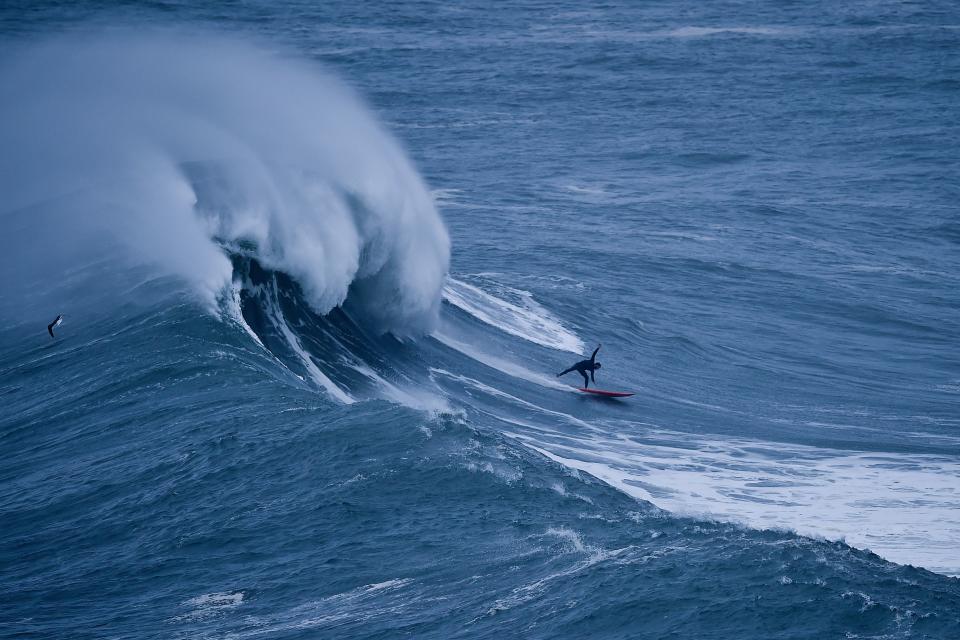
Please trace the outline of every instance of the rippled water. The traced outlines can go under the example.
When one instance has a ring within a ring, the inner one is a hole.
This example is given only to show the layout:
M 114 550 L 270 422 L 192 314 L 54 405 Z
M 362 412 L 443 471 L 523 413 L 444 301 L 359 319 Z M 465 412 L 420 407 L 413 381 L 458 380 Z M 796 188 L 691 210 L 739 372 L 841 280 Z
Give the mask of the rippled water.
M 0 398 L 0 637 L 437 637 L 955 638 L 960 634 L 960 430 L 958 141 L 960 13 L 951 3 L 857 2 L 844 4 L 643 3 L 404 4 L 386 7 L 351 3 L 77 3 L 7 3 L 0 10 L 0 223 Z M 637 392 L 626 401 L 599 401 L 575 393 L 576 375 L 554 376 L 600 344 L 598 386 Z M 44 328 L 59 312 L 66 317 L 52 340 Z

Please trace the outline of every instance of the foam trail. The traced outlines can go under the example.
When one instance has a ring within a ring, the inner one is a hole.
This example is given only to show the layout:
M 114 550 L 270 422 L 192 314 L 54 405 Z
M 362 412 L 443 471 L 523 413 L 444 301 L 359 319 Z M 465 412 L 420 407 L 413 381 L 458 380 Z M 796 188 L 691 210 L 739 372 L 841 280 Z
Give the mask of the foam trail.
M 239 282 L 234 282 L 230 288 L 230 295 L 224 299 L 223 305 L 230 319 L 240 326 L 245 332 L 260 348 L 269 353 L 269 351 L 257 335 L 245 320 L 242 313 L 242 305 L 240 296 L 242 288 Z
M 583 342 L 574 334 L 568 330 L 546 310 L 533 300 L 529 293 L 517 290 L 522 299 L 522 305 L 518 305 L 496 297 L 473 285 L 449 277 L 442 291 L 444 301 L 459 308 L 485 323 L 528 341 L 558 350 L 581 354 L 585 347 Z
M 537 412 L 558 417 L 567 422 L 573 424 L 590 429 L 594 429 L 591 425 L 573 416 L 560 412 L 547 409 L 492 387 L 474 379 L 464 376 L 452 373 L 443 369 L 431 368 L 430 371 L 471 386 L 478 390 L 493 396 L 499 397 Z
M 516 378 L 525 380 L 544 387 L 572 392 L 573 388 L 559 382 L 555 379 L 529 370 L 521 366 L 503 359 L 482 352 L 437 330 L 431 336 L 448 347 L 457 351 L 487 366 Z
M 292 375 L 303 381 L 303 377 L 293 371 L 279 358 L 269 350 L 243 316 L 240 295 L 242 287 L 240 283 L 234 282 L 229 291 L 229 296 L 222 299 L 222 312 L 226 314 L 228 319 L 239 326 L 253 341 L 281 367 Z M 302 346 L 298 341 L 297 345 L 290 345 L 295 350 Z M 268 312 L 272 317 L 276 315 L 271 308 Z M 298 353 L 301 360 L 305 354 Z M 221 320 L 225 319 L 221 314 Z M 288 345 L 291 342 L 287 338 Z M 311 364 L 314 363 L 310 362 L 304 365 Z
M 345 303 L 376 328 L 404 335 L 428 333 L 436 320 L 449 259 L 449 239 L 429 192 L 403 152 L 350 90 L 312 64 L 276 55 L 224 36 L 112 31 L 88 35 L 60 35 L 7 55 L 0 69 L 0 87 L 15 88 L 16 100 L 0 100 L 0 191 L 5 195 L 0 217 L 41 208 L 46 223 L 18 225 L 16 243 L 44 253 L 55 253 L 39 226 L 82 238 L 111 237 L 130 257 L 183 279 L 212 309 L 233 275 L 227 252 L 241 250 L 266 268 L 288 274 L 297 281 L 312 309 L 322 315 Z M 36 273 L 16 273 L 17 278 L 48 276 L 42 263 L 30 266 Z M 102 246 L 87 251 L 96 256 Z
M 308 373 L 317 385 L 325 390 L 334 398 L 345 404 L 352 404 L 356 400 L 338 386 L 318 368 L 298 338 L 288 326 L 282 314 L 276 295 L 276 283 L 275 281 L 268 307 L 268 311 L 275 325 L 281 332 L 289 346 L 298 356 Z
M 960 467 L 955 460 L 925 455 L 906 456 L 875 453 L 854 453 L 817 448 L 750 441 L 690 441 L 689 434 L 663 434 L 666 440 L 675 442 L 680 437 L 694 449 L 658 442 L 656 435 L 647 434 L 645 442 L 606 436 L 599 430 L 587 438 L 566 437 L 566 445 L 555 438 L 546 443 L 522 434 L 509 434 L 554 461 L 588 473 L 625 492 L 678 514 L 729 520 L 760 529 L 775 528 L 791 530 L 800 534 L 844 541 L 853 546 L 869 549 L 893 562 L 918 565 L 948 575 L 960 574 L 955 552 L 960 542 L 955 519 L 942 515 L 960 510 L 960 496 L 954 479 L 960 475 Z
M 406 390 L 386 380 L 367 365 L 357 362 L 351 362 L 348 366 L 360 373 L 378 385 L 384 393 L 384 398 L 410 408 L 435 414 L 450 413 L 452 410 L 449 404 L 443 397 L 439 397 L 422 390 Z

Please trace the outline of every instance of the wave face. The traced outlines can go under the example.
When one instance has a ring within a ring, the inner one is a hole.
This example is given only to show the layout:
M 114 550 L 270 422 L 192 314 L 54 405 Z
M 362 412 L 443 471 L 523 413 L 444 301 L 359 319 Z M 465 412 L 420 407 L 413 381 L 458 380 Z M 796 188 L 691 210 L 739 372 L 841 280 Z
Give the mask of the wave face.
M 499 6 L 473 0 L 380 5 L 351 2 L 127 3 L 127 31 L 98 2 L 41 2 L 0 4 L 0 603 L 0 638 L 461 638 L 944 639 L 960 638 L 960 487 L 958 273 L 954 146 L 944 117 L 958 107 L 954 4 L 810 3 L 795 6 L 607 1 L 601 8 L 559 0 Z M 577 374 L 555 375 L 602 343 L 597 386 L 638 392 L 627 401 L 602 401 L 576 392 Z M 309 59 L 363 87 L 377 118 L 346 88 Z M 422 181 L 380 121 L 400 136 L 425 177 Z M 95 20 L 83 34 L 67 29 L 78 16 Z M 65 316 L 53 340 L 45 328 L 57 313 Z
M 347 87 L 310 65 L 273 54 L 236 40 L 210 34 L 184 36 L 161 30 L 146 35 L 110 30 L 91 36 L 61 37 L 15 51 L 2 69 L 0 80 L 9 93 L 0 106 L 0 142 L 6 150 L 0 163 L 0 187 L 5 195 L 5 212 L 43 206 L 43 224 L 64 233 L 111 237 L 135 259 L 148 262 L 190 283 L 204 300 L 211 304 L 233 278 L 229 253 L 242 252 L 295 279 L 312 308 L 322 315 L 349 300 L 372 324 L 401 334 L 425 332 L 435 321 L 449 258 L 449 239 L 427 190 L 398 145 L 375 121 Z

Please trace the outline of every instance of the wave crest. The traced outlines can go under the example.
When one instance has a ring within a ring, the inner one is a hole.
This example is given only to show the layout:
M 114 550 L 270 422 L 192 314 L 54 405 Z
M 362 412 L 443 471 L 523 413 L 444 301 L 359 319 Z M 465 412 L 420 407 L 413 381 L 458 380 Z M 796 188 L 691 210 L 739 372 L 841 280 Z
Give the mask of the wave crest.
M 0 69 L 0 85 L 16 92 L 16 99 L 0 100 L 0 189 L 5 193 L 6 212 L 42 205 L 54 224 L 116 238 L 133 256 L 185 279 L 211 303 L 233 277 L 229 255 L 238 251 L 294 278 L 319 314 L 346 303 L 382 329 L 405 335 L 432 329 L 449 261 L 449 238 L 426 187 L 401 149 L 346 86 L 307 62 L 284 57 L 220 35 L 131 34 L 113 30 L 108 33 L 62 35 L 20 51 Z

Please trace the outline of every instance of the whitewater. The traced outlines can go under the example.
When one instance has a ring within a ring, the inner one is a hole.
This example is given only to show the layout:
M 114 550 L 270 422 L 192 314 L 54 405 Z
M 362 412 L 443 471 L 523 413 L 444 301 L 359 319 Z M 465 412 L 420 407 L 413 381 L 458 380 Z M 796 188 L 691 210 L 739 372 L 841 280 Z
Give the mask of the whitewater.
M 0 482 L 0 637 L 230 638 L 437 637 L 953 638 L 960 634 L 960 387 L 956 181 L 960 66 L 940 53 L 955 46 L 960 16 L 951 5 L 760 8 L 613 4 L 593 9 L 555 2 L 489 11 L 480 4 L 402 3 L 388 13 L 338 2 L 112 8 L 92 1 L 68 9 L 52 2 L 0 9 Z M 630 400 L 599 400 L 575 392 L 580 379 L 555 375 L 602 343 L 597 386 L 637 392 Z M 52 340 L 45 325 L 62 312 L 65 320 Z

